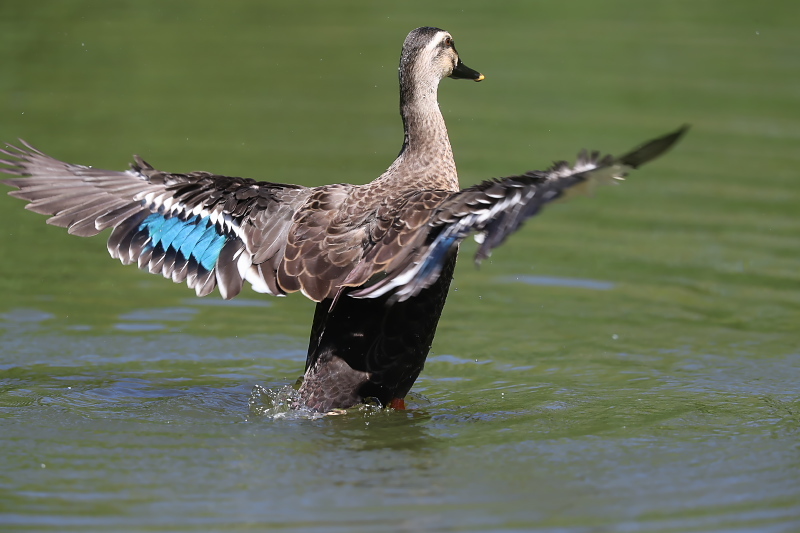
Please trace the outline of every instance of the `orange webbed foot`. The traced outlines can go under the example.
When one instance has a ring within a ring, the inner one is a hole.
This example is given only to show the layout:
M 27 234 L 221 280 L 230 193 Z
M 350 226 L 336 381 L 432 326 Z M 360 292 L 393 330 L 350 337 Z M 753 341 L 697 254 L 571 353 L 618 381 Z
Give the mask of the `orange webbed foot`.
M 393 398 L 390 403 L 389 406 L 390 407 L 397 410 L 405 410 L 406 408 L 404 400 L 404 398 Z

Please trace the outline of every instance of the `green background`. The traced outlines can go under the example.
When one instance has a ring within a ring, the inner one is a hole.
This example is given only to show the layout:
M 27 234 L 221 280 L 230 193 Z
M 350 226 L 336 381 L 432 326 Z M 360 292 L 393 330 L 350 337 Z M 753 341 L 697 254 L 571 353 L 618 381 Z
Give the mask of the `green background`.
M 124 169 L 134 152 L 164 171 L 202 170 L 305 185 L 370 181 L 391 163 L 402 141 L 395 70 L 403 38 L 414 27 L 433 24 L 453 33 L 463 62 L 487 75 L 481 84 L 444 80 L 439 94 L 463 184 L 544 167 L 585 147 L 618 153 L 688 122 L 693 129 L 671 153 L 635 173 L 623 185 L 544 210 L 477 271 L 470 260 L 475 244 L 465 245 L 432 353 L 407 412 L 357 410 L 313 421 L 269 406 L 301 373 L 313 305 L 297 295 L 279 300 L 246 291 L 229 305 L 109 259 L 102 238 L 78 239 L 50 226 L 13 198 L 0 197 L 0 523 L 9 530 L 215 530 L 280 528 L 301 531 L 689 531 L 732 530 L 793 531 L 800 528 L 800 399 L 800 176 L 800 4 L 792 1 L 604 2 L 104 2 L 52 1 L 0 3 L 0 140 L 23 138 L 58 159 L 110 169 Z M 610 283 L 608 291 L 581 288 L 576 279 Z M 270 390 L 249 396 L 254 383 Z

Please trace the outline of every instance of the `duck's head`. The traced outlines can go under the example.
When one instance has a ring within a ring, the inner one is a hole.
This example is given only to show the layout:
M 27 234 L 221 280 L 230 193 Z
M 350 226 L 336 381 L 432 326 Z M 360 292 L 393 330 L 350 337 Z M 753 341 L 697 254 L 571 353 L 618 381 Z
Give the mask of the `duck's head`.
M 401 86 L 424 85 L 435 87 L 442 78 L 449 77 L 456 79 L 468 79 L 481 82 L 485 76 L 463 64 L 455 47 L 453 39 L 449 32 L 433 27 L 420 27 L 410 32 L 404 41 L 399 70 Z

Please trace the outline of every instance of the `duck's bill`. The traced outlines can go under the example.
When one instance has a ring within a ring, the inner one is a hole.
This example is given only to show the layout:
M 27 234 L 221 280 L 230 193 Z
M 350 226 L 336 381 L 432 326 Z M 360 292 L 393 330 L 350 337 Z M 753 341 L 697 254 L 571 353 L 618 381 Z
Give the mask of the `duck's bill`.
M 462 63 L 460 58 L 455 68 L 449 77 L 456 79 L 467 79 L 477 81 L 482 81 L 485 77 L 480 73 L 468 67 Z

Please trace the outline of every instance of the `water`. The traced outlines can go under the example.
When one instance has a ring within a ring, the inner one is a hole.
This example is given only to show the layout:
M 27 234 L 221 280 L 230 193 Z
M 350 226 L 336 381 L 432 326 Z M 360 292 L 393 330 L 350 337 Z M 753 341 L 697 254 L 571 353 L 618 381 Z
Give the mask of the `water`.
M 277 300 L 246 292 L 238 300 L 196 299 L 187 289 L 108 259 L 102 239 L 72 238 L 4 195 L 0 205 L 0 529 L 34 531 L 185 531 L 282 529 L 292 531 L 795 531 L 800 529 L 800 333 L 798 138 L 800 134 L 797 8 L 794 3 L 682 2 L 646 5 L 622 0 L 599 5 L 406 3 L 368 8 L 351 2 L 280 7 L 244 2 L 224 11 L 214 2 L 166 3 L 44 2 L 0 5 L 0 139 L 25 138 L 58 158 L 109 168 L 123 168 L 135 151 L 160 168 L 181 171 L 200 169 L 308 185 L 369 181 L 391 161 L 401 141 L 394 71 L 402 39 L 412 27 L 435 23 L 453 32 L 465 62 L 488 76 L 481 85 L 444 81 L 440 95 L 464 185 L 545 165 L 585 147 L 621 152 L 688 121 L 694 126 L 680 146 L 621 185 L 547 210 L 475 270 L 470 260 L 475 244 L 465 246 L 429 362 L 403 413 L 366 406 L 323 417 L 288 412 L 280 405 L 301 373 L 313 305 L 297 296 Z

